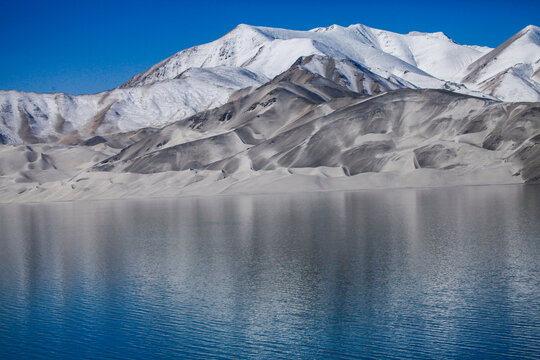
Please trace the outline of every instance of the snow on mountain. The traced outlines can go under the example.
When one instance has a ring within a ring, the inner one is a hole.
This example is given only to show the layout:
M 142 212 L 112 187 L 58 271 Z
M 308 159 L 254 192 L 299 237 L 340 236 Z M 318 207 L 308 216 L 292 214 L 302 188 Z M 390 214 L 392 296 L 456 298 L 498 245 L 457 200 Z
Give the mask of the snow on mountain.
M 216 41 L 181 51 L 135 76 L 118 89 L 93 95 L 41 94 L 12 91 L 0 91 L 0 143 L 31 143 L 48 141 L 68 143 L 76 143 L 89 136 L 128 131 L 149 127 L 160 127 L 204 110 L 224 104 L 235 91 L 248 87 L 257 87 L 277 76 L 290 76 L 288 72 L 294 65 L 305 72 L 294 72 L 295 82 L 327 80 L 363 95 L 371 95 L 400 88 L 436 88 L 482 97 L 493 97 L 507 101 L 540 101 L 540 33 L 538 27 L 529 26 L 495 49 L 457 44 L 442 33 L 418 33 L 400 34 L 371 28 L 360 24 L 347 27 L 333 26 L 304 31 L 240 25 Z
M 525 64 L 519 63 L 478 84 L 470 85 L 470 87 L 474 87 L 482 92 L 507 101 L 518 102 L 523 101 L 536 102 L 540 101 L 540 81 L 532 79 L 533 72 L 530 64 Z
M 181 51 L 169 58 L 164 60 L 153 66 L 143 73 L 136 75 L 122 86 L 122 88 L 151 84 L 156 82 L 174 78 L 190 68 L 205 68 L 223 66 L 238 67 L 253 56 L 251 52 L 270 39 L 255 28 L 247 25 L 240 25 L 219 39 L 211 43 L 197 46 Z
M 540 101 L 540 27 L 529 25 L 496 48 L 469 65 L 462 73 L 461 82 L 472 88 L 497 97 L 506 101 Z
M 217 68 L 191 69 L 179 75 L 177 79 L 168 80 L 153 85 L 122 89 L 90 95 L 46 94 L 29 93 L 14 91 L 0 91 L 0 143 L 31 143 L 43 141 L 57 141 L 71 143 L 85 136 L 135 130 L 145 127 L 159 127 L 209 108 L 221 105 L 226 102 L 231 94 L 238 89 L 258 86 L 269 80 L 246 69 L 219 67 Z
M 464 68 L 483 55 L 493 49 L 486 47 L 470 46 L 457 44 L 441 32 L 435 33 L 431 33 L 411 32 L 405 35 L 381 30 L 370 29 L 376 35 L 378 43 L 380 49 L 399 58 L 440 79 L 454 81 L 460 80 L 456 75 Z
M 325 28 L 318 28 L 308 31 L 300 31 L 244 25 L 240 25 L 216 41 L 181 51 L 128 81 L 123 87 L 139 86 L 169 79 L 192 67 L 211 67 L 220 65 L 242 67 L 271 78 L 286 70 L 301 56 L 319 55 L 351 60 L 381 76 L 394 75 L 421 88 L 444 88 L 445 80 L 453 81 L 459 71 L 491 49 L 487 48 L 459 45 L 440 33 L 412 33 L 405 35 L 375 29 L 362 25 L 352 25 L 346 28 L 336 25 Z

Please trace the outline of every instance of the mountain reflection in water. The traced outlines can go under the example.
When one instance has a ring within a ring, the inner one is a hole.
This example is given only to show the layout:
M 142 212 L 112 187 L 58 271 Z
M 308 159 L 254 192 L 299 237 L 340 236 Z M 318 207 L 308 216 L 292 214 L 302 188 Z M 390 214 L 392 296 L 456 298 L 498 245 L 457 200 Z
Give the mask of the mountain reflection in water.
M 540 186 L 490 186 L 339 193 L 166 199 L 138 201 L 106 201 L 0 206 L 0 357 L 10 359 L 47 357 L 52 359 L 83 358 L 277 358 L 479 358 L 502 357 L 537 358 L 540 354 Z

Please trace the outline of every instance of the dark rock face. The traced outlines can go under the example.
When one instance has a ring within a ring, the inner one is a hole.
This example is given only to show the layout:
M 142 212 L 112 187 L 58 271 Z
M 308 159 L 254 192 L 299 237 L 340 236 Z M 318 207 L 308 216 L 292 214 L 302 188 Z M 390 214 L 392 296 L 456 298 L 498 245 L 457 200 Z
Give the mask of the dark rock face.
M 92 146 L 104 143 L 107 141 L 104 137 L 100 136 L 95 136 L 83 142 L 83 145 L 88 146 Z
M 426 146 L 413 150 L 419 167 L 422 168 L 440 168 L 442 164 L 446 164 L 454 162 L 457 157 L 457 152 L 453 149 L 447 148 L 439 143 L 435 145 Z M 451 166 L 456 164 L 452 164 L 450 165 L 446 165 L 445 167 Z

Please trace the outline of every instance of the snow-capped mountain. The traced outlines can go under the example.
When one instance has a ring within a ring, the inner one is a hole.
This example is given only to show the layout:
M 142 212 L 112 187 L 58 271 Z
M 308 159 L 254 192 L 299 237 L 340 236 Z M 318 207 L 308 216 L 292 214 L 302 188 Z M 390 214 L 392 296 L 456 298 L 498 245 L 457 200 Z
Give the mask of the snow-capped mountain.
M 401 88 L 426 88 L 443 89 L 476 96 L 511 101 L 540 101 L 540 45 L 538 27 L 529 26 L 495 49 L 457 44 L 442 33 L 418 33 L 400 34 L 371 28 L 363 25 L 337 26 L 300 31 L 244 25 L 240 25 L 216 41 L 181 51 L 137 75 L 117 89 L 93 95 L 39 94 L 0 90 L 0 143 L 47 142 L 75 143 L 89 136 L 136 130 L 145 127 L 159 127 L 204 110 L 224 104 L 235 91 L 249 87 L 255 88 L 297 66 L 306 72 L 303 76 L 321 76 L 365 96 Z
M 462 74 L 461 82 L 472 88 L 494 96 L 506 101 L 540 101 L 540 27 L 530 25 L 513 36 L 495 49 L 484 55 L 469 65 Z
M 431 186 L 540 182 L 540 102 L 525 102 L 538 100 L 540 52 L 538 27 L 529 26 L 495 49 L 457 44 L 441 33 L 420 33 L 398 34 L 357 25 L 298 31 L 241 25 L 218 40 L 180 52 L 136 76 L 117 89 L 92 95 L 42 94 L 0 90 L 0 143 L 12 145 L 0 146 L 0 201 L 131 197 L 224 193 L 354 189 L 380 187 Z
M 145 85 L 173 78 L 187 69 L 194 67 L 202 67 L 229 66 L 246 68 L 253 72 L 271 78 L 285 71 L 301 56 L 317 55 L 350 60 L 383 77 L 390 75 L 401 78 L 403 82 L 409 82 L 420 88 L 443 88 L 446 81 L 455 81 L 459 72 L 492 49 L 485 47 L 458 45 L 442 33 L 423 33 L 415 32 L 404 35 L 371 28 L 360 24 L 343 27 L 335 25 L 325 28 L 318 28 L 308 31 L 298 31 L 252 26 L 242 24 L 221 38 L 213 42 L 184 50 L 157 64 L 146 71 L 135 76 L 122 87 L 128 87 Z

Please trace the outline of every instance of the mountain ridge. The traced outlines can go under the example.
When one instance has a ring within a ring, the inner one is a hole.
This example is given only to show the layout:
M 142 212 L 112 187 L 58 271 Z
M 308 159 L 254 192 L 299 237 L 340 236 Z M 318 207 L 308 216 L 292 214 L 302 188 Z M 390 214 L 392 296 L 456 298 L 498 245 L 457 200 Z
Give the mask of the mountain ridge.
M 357 24 L 346 27 L 335 25 L 325 28 L 318 28 L 307 31 L 300 31 L 247 25 L 242 24 L 215 41 L 181 51 L 141 73 L 136 75 L 121 87 L 127 87 L 150 83 L 172 76 L 177 72 L 193 66 L 199 67 L 220 65 L 249 66 L 256 72 L 262 70 L 253 68 L 253 63 L 258 55 L 266 51 L 273 51 L 274 56 L 278 53 L 284 42 L 294 41 L 296 45 L 305 46 L 301 53 L 292 48 L 294 55 L 286 54 L 287 60 L 281 59 L 286 65 L 264 75 L 272 77 L 287 69 L 299 56 L 308 56 L 314 54 L 350 59 L 370 68 L 375 64 L 369 61 L 369 57 L 381 58 L 402 72 L 410 72 L 417 73 L 421 77 L 429 78 L 425 70 L 414 66 L 412 55 L 401 54 L 397 56 L 384 52 L 380 44 L 379 36 L 394 37 L 407 37 L 408 35 L 394 33 Z M 195 58 L 198 52 L 206 52 L 210 48 L 214 48 L 213 54 L 221 54 L 224 58 L 214 57 L 203 60 Z M 472 53 L 468 57 L 480 56 L 482 52 L 467 46 L 463 46 L 466 51 Z M 438 34 L 435 38 L 451 45 L 460 46 L 447 38 L 442 39 Z M 231 59 L 236 55 L 236 49 L 243 48 L 243 57 Z M 412 37 L 417 39 L 423 35 L 416 34 Z M 423 36 L 434 37 L 425 32 Z M 436 82 L 431 82 L 432 86 L 437 87 Z M 321 44 L 327 50 L 320 50 Z M 362 50 L 362 52 L 352 51 L 350 49 Z M 267 50 L 269 46 L 275 49 Z M 361 53 L 366 52 L 366 57 Z M 429 83 L 430 80 L 423 79 Z
M 519 40 L 538 33 L 538 27 L 528 26 L 495 50 L 457 44 L 441 33 L 419 33 L 399 34 L 358 24 L 343 27 L 338 25 L 304 31 L 281 29 L 240 24 L 222 37 L 212 42 L 183 50 L 162 61 L 134 77 L 118 88 L 92 95 L 46 94 L 10 91 L 0 91 L 0 140 L 5 143 L 16 143 L 54 140 L 70 142 L 56 129 L 64 128 L 75 133 L 87 133 L 94 128 L 97 135 L 120 131 L 132 131 L 149 126 L 153 127 L 165 125 L 178 119 L 225 103 L 234 92 L 246 87 L 257 87 L 285 72 L 300 59 L 315 56 L 318 60 L 311 63 L 309 70 L 324 77 L 320 58 L 325 58 L 341 67 L 332 74 L 351 85 L 347 88 L 355 91 L 361 88 L 364 95 L 373 95 L 368 81 L 375 79 L 378 87 L 385 82 L 387 90 L 399 88 L 440 88 L 472 95 L 515 101 L 540 101 L 540 62 L 530 60 L 540 58 L 540 47 L 522 50 L 523 61 L 505 62 L 510 68 L 491 61 L 508 46 L 527 47 L 530 41 L 520 45 Z M 485 79 L 480 74 L 486 63 L 494 63 L 495 72 Z M 356 78 L 362 72 L 363 84 L 358 83 Z M 478 64 L 479 70 L 475 71 L 473 64 Z M 466 67 L 469 74 L 462 74 Z
M 240 25 L 217 41 L 181 51 L 135 76 L 125 86 L 93 95 L 44 94 L 0 90 L 0 202 L 252 193 L 342 190 L 397 187 L 540 183 L 540 102 L 532 102 L 539 94 L 540 43 L 537 28 L 531 25 L 495 49 L 458 45 L 442 33 L 397 34 L 360 25 L 338 26 L 301 31 Z

